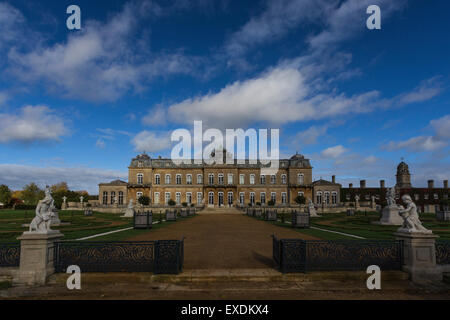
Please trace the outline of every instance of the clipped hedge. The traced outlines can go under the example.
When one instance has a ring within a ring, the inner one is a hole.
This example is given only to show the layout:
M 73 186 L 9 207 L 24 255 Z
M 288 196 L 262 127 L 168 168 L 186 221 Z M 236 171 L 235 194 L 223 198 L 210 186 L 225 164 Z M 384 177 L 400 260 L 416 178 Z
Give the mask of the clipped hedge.
M 17 210 L 34 210 L 36 209 L 36 205 L 28 205 L 22 204 L 18 204 L 16 205 L 15 205 L 14 209 Z

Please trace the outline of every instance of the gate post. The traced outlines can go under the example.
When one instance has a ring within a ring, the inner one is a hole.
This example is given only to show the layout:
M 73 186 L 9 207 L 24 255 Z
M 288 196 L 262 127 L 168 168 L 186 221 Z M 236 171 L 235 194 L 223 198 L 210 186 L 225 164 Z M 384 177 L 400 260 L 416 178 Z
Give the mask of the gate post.
M 436 259 L 435 240 L 438 236 L 433 234 L 419 233 L 394 232 L 397 240 L 402 240 L 403 248 L 403 270 L 410 274 L 410 278 L 413 282 L 420 283 L 435 281 L 442 281 L 442 273 L 436 264 Z
M 64 237 L 64 235 L 54 229 L 46 233 L 24 232 L 19 238 L 21 245 L 20 262 L 18 278 L 13 281 L 18 284 L 37 285 L 42 285 L 46 283 L 47 277 L 55 272 L 54 262 L 55 258 L 55 242 Z

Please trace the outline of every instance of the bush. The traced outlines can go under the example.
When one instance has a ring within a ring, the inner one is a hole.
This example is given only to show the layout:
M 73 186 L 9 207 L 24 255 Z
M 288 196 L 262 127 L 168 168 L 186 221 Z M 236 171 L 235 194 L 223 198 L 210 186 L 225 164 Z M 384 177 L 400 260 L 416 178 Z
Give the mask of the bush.
M 188 206 L 187 202 L 183 202 L 182 205 L 183 207 L 187 207 Z
M 36 209 L 36 205 L 30 205 L 22 204 L 18 204 L 13 208 L 16 210 L 34 210 Z
M 303 196 L 300 195 L 295 198 L 295 202 L 300 205 L 301 205 L 306 203 L 306 198 Z
M 269 206 L 274 206 L 275 205 L 275 201 L 271 200 L 269 200 L 268 203 Z
M 191 207 L 194 207 L 196 205 L 193 203 L 192 202 Z
M 248 206 L 251 207 L 252 207 L 252 203 L 248 203 Z
M 144 206 L 148 206 L 150 203 L 150 198 L 147 196 L 144 195 L 140 197 L 139 196 L 138 201 L 139 203 Z
M 261 203 L 260 202 L 256 202 L 257 207 L 258 206 L 261 206 Z
M 169 198 L 168 205 L 170 206 L 174 206 L 176 203 L 174 200 L 170 199 Z

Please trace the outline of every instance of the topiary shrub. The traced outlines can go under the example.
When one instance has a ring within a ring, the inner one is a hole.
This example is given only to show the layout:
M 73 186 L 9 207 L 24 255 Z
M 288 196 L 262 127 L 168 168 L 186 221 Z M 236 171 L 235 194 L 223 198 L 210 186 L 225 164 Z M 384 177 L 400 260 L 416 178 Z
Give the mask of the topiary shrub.
M 170 199 L 169 198 L 168 204 L 169 206 L 173 206 L 177 204 L 176 203 L 174 200 Z

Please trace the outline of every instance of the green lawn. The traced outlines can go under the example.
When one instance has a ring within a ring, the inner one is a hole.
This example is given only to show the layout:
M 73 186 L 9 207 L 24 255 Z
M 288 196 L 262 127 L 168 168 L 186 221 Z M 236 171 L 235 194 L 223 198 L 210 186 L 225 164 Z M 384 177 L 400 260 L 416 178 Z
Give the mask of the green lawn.
M 388 226 L 376 225 L 371 223 L 380 219 L 379 213 L 375 212 L 369 212 L 357 211 L 354 216 L 347 216 L 346 213 L 319 213 L 323 217 L 315 218 L 311 218 L 311 226 L 323 229 L 340 232 L 362 237 L 368 239 L 395 239 L 393 234 L 398 228 L 398 226 Z M 450 240 L 450 222 L 443 222 L 437 221 L 434 214 L 424 213 L 426 214 L 420 214 L 420 218 L 426 228 L 430 229 L 443 240 Z M 310 229 L 296 229 L 298 232 L 318 237 L 325 240 L 348 239 L 356 239 L 351 237 L 309 228 Z M 285 221 L 291 221 L 291 213 L 280 213 L 277 218 L 281 220 L 283 216 Z M 291 224 L 278 222 L 268 222 L 278 225 L 291 228 Z
M 59 215 L 61 222 L 70 222 L 70 225 L 66 226 L 52 227 L 61 231 L 64 235 L 64 240 L 76 239 L 116 230 L 132 227 L 132 218 L 121 218 L 120 214 L 93 212 L 93 216 L 84 216 L 84 211 L 60 211 Z M 21 226 L 22 224 L 29 223 L 35 215 L 34 211 L 18 210 L 0 210 L 0 242 L 19 242 L 16 238 L 24 232 L 29 229 Z M 124 240 L 135 235 L 149 231 L 147 230 L 131 230 L 116 233 L 100 237 L 93 238 L 92 241 L 103 241 Z M 164 217 L 163 213 L 153 213 L 153 221 L 160 221 L 160 217 Z M 174 222 L 164 222 L 161 224 L 154 224 L 152 229 L 157 229 Z

